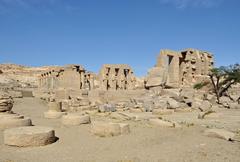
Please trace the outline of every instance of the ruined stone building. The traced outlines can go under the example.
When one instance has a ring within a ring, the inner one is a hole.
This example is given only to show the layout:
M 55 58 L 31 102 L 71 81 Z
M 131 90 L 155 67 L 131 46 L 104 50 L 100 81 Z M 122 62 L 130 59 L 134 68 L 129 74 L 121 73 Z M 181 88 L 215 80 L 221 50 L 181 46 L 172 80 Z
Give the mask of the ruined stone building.
M 146 87 L 151 88 L 149 87 L 163 86 L 177 88 L 183 86 L 191 86 L 206 79 L 209 71 L 213 66 L 214 62 L 213 61 L 213 55 L 207 52 L 194 49 L 187 49 L 179 52 L 168 50 L 162 50 L 159 55 L 157 59 L 157 63 L 155 67 L 150 70 L 147 77 L 146 78 Z
M 49 91 L 58 89 L 77 90 L 85 89 L 89 90 L 94 89 L 94 81 L 95 75 L 92 73 L 88 72 L 80 65 L 68 65 L 62 68 L 55 68 L 49 71 L 44 73 L 39 76 L 39 88 L 45 90 L 49 90 Z
M 135 76 L 133 75 L 133 71 L 129 65 L 121 64 L 105 64 L 101 69 L 99 75 L 100 88 L 103 90 L 130 90 L 134 89 L 136 80 Z
M 124 64 L 104 64 L 101 69 L 98 75 L 87 71 L 80 65 L 70 65 L 60 68 L 54 68 L 51 70 L 42 74 L 39 78 L 39 88 L 43 90 L 72 90 L 76 91 L 81 90 L 100 90 L 104 91 L 115 90 L 131 90 L 135 89 L 140 81 L 134 76 L 132 68 L 128 65 Z M 162 50 L 157 58 L 157 62 L 156 66 L 151 69 L 148 74 L 144 81 L 145 88 L 159 87 L 160 86 L 172 88 L 177 88 L 185 86 L 192 86 L 197 83 L 204 81 L 208 77 L 207 75 L 209 71 L 213 66 L 213 56 L 207 52 L 194 49 L 187 49 L 179 52 L 170 50 Z

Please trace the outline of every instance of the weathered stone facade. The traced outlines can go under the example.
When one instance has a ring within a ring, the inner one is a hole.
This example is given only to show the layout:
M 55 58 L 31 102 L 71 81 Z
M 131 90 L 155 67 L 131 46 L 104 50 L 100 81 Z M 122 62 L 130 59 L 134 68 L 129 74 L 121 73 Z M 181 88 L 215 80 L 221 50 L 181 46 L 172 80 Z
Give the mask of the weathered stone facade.
M 81 90 L 85 89 L 89 90 L 94 89 L 94 81 L 95 75 L 92 73 L 88 72 L 80 65 L 68 65 L 63 68 L 55 68 L 49 71 L 42 74 L 41 75 L 39 78 L 39 88 L 41 89 L 54 90 L 58 89 L 77 90 Z
M 104 64 L 101 69 L 98 75 L 88 72 L 80 65 L 69 65 L 62 68 L 55 68 L 49 71 L 42 74 L 39 78 L 39 88 L 44 90 L 55 91 L 57 95 L 58 93 L 56 92 L 64 90 L 64 94 L 66 97 L 65 92 L 72 91 L 79 93 L 82 93 L 78 90 L 85 90 L 89 91 L 94 89 L 106 91 L 113 90 L 132 90 L 136 89 L 139 82 L 135 76 L 134 76 L 132 68 L 128 65 L 124 64 Z M 207 52 L 194 49 L 187 49 L 179 52 L 170 50 L 162 50 L 157 59 L 157 65 L 150 70 L 147 77 L 145 78 L 145 88 L 158 87 L 160 86 L 172 88 L 187 87 L 192 86 L 197 83 L 205 80 L 209 71 L 213 66 L 213 56 Z M 144 87 L 140 87 L 143 89 Z
M 202 81 L 206 78 L 209 71 L 213 66 L 213 58 L 212 54 L 209 53 L 204 51 L 200 51 L 195 49 L 187 49 L 179 52 L 168 50 L 163 50 L 161 51 L 159 56 L 158 57 L 156 66 L 150 70 L 146 79 L 146 87 L 153 87 L 160 86 L 173 87 L 175 88 L 183 86 L 191 86 L 196 83 Z
M 103 90 L 130 90 L 134 89 L 136 81 L 136 79 L 134 75 L 133 76 L 133 71 L 129 65 L 121 64 L 105 64 L 101 69 L 99 75 L 100 88 Z

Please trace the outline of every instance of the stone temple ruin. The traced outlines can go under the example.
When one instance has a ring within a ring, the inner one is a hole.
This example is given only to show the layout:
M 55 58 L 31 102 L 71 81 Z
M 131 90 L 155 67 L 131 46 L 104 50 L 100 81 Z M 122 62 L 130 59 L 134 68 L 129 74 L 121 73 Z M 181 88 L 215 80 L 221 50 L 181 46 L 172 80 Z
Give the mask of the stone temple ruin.
M 198 119 L 203 119 L 209 112 L 212 113 L 211 109 L 216 102 L 213 95 L 198 91 L 197 94 L 193 87 L 194 84 L 199 83 L 208 79 L 208 74 L 213 65 L 213 55 L 207 52 L 194 49 L 187 49 L 179 52 L 170 50 L 162 50 L 158 56 L 156 66 L 149 70 L 148 75 L 142 79 L 135 77 L 132 69 L 129 65 L 123 64 L 104 64 L 97 75 L 86 70 L 80 65 L 69 65 L 62 67 L 55 67 L 41 74 L 38 78 L 39 87 L 34 92 L 34 96 L 42 99 L 46 101 L 49 109 L 43 113 L 43 117 L 50 119 L 61 119 L 61 124 L 65 126 L 78 126 L 84 124 L 91 124 L 91 133 L 103 137 L 122 135 L 130 133 L 130 128 L 128 123 L 117 123 L 104 120 L 109 117 L 118 121 L 125 121 L 129 120 L 142 121 L 148 121 L 150 124 L 163 127 L 182 127 L 178 123 L 160 119 L 158 115 L 168 115 L 177 112 L 190 112 L 194 110 L 202 111 Z M 10 96 L 2 95 L 0 98 L 0 118 L 0 129 L 15 128 L 14 129 L 5 131 L 5 144 L 10 145 L 23 147 L 28 146 L 40 146 L 53 143 L 56 139 L 54 130 L 50 128 L 36 126 L 29 128 L 32 124 L 31 119 L 22 116 L 18 114 L 14 114 L 11 110 L 13 106 L 13 101 Z M 238 95 L 234 104 L 236 108 L 239 104 L 235 103 L 239 97 Z M 28 136 L 32 136 L 33 141 L 29 140 Z M 23 128 L 16 128 L 15 127 L 26 126 Z
M 133 74 L 133 72 L 130 66 L 122 64 L 115 64 L 111 65 L 109 64 L 105 64 L 100 71 L 99 78 L 101 90 L 130 90 L 134 89 L 135 84 L 136 80 Z
M 89 90 L 94 89 L 94 80 L 95 76 L 93 73 L 89 72 L 88 72 L 80 65 L 68 65 L 63 68 L 56 68 L 42 74 L 41 75 L 39 78 L 39 88 L 44 90 L 48 90 L 65 89 L 82 90 L 86 89 Z
M 136 78 L 132 69 L 129 65 L 123 64 L 104 64 L 97 75 L 86 70 L 80 65 L 69 65 L 62 67 L 54 68 L 40 75 L 39 80 L 39 88 L 40 94 L 46 94 L 46 92 L 50 94 L 50 98 L 54 98 L 57 102 L 61 102 L 66 108 L 64 108 L 73 110 L 80 106 L 82 110 L 90 108 L 90 103 L 112 103 L 112 102 L 125 100 L 133 97 L 137 97 L 143 95 L 146 89 L 157 87 L 162 88 L 166 87 L 169 88 L 191 87 L 195 84 L 203 81 L 207 79 L 209 70 L 213 67 L 213 56 L 207 52 L 194 49 L 187 49 L 179 52 L 168 50 L 162 50 L 158 57 L 156 66 L 152 68 L 144 79 Z M 46 96 L 42 98 L 47 98 Z
M 205 80 L 209 71 L 213 66 L 213 58 L 212 54 L 209 53 L 204 51 L 200 51 L 195 49 L 188 49 L 178 52 L 170 50 L 162 50 L 159 55 L 157 59 L 157 63 L 155 67 L 150 70 L 148 75 L 146 79 L 146 87 L 149 88 L 159 86 L 163 86 L 175 88 L 186 86 L 192 86 L 195 84 Z
M 68 65 L 62 68 L 55 68 L 49 71 L 42 74 L 39 78 L 39 89 L 47 91 L 55 91 L 55 92 L 63 90 L 68 91 L 79 91 L 84 90 L 88 91 L 95 90 L 109 91 L 130 90 L 134 90 L 136 87 L 136 85 L 142 85 L 137 82 L 137 78 L 135 77 L 132 69 L 129 65 L 123 64 L 104 64 L 100 70 L 99 74 L 95 74 L 87 71 L 80 65 Z M 207 75 L 209 71 L 213 66 L 213 55 L 207 52 L 194 49 L 187 49 L 179 52 L 170 50 L 162 50 L 159 55 L 157 59 L 157 64 L 151 69 L 150 69 L 148 74 L 144 80 L 145 85 L 141 88 L 166 87 L 173 88 L 186 87 L 190 87 L 197 83 L 201 82 L 207 79 Z

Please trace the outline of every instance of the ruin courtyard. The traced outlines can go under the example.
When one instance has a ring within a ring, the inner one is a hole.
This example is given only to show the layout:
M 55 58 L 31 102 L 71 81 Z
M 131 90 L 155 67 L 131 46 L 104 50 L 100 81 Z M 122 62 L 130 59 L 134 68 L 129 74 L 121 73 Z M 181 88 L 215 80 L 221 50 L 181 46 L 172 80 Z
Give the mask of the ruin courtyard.
M 61 66 L 29 67 L 12 64 L 0 64 L 0 162 L 87 162 L 96 162 L 100 161 L 107 162 L 183 162 L 240 162 L 240 83 L 234 84 L 220 97 L 220 103 L 214 93 L 209 75 L 211 71 L 215 66 L 214 55 L 206 51 L 189 48 L 179 51 L 165 49 L 160 51 L 155 66 L 148 70 L 148 74 L 141 78 L 136 76 L 131 65 L 124 64 L 103 64 L 98 73 L 91 72 L 84 67 L 84 63 Z M 203 83 L 207 85 L 200 88 L 195 86 Z

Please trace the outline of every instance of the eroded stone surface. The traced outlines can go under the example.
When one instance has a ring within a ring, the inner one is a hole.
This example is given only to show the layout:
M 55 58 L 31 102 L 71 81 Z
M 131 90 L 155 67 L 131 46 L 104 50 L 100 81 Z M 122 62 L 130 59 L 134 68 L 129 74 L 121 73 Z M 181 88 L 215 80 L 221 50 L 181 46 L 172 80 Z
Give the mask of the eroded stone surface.
M 62 124 L 68 126 L 77 126 L 83 124 L 87 124 L 91 123 L 90 116 L 88 115 L 72 114 L 67 114 L 69 115 L 64 115 L 62 118 Z
M 159 119 L 149 119 L 149 123 L 156 126 L 167 127 L 171 128 L 174 127 L 174 123 L 167 121 L 166 121 Z
M 55 142 L 57 139 L 55 136 L 55 132 L 52 128 L 36 126 L 31 126 L 33 127 L 23 127 L 8 129 L 4 131 L 4 143 L 5 145 L 22 147 L 35 146 L 42 146 L 50 144 Z
M 11 111 L 11 110 L 13 106 L 13 100 L 11 96 L 4 92 L 0 92 L 0 112 L 4 112 Z
M 50 111 L 46 111 L 48 112 L 44 112 L 44 117 L 50 119 L 57 119 L 63 117 L 61 116 L 68 114 L 66 112 L 62 112 Z
M 108 137 L 121 135 L 128 134 L 130 133 L 130 129 L 129 124 L 121 123 L 117 123 L 105 122 L 95 121 L 97 122 L 93 122 L 91 126 L 91 132 L 95 135 L 101 137 Z
M 235 134 L 232 132 L 222 129 L 207 129 L 206 131 L 205 129 L 204 135 L 208 136 L 209 137 L 219 138 L 222 139 L 226 140 L 231 141 L 234 139 Z
M 31 126 L 32 124 L 32 122 L 30 118 L 24 118 L 23 116 L 19 115 L 20 116 L 14 115 L 6 115 L 6 116 L 1 118 L 0 121 L 0 131 L 1 129 L 3 130 L 9 128 L 19 127 L 26 126 Z

